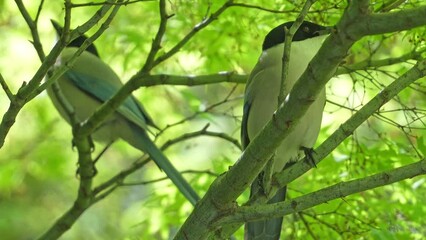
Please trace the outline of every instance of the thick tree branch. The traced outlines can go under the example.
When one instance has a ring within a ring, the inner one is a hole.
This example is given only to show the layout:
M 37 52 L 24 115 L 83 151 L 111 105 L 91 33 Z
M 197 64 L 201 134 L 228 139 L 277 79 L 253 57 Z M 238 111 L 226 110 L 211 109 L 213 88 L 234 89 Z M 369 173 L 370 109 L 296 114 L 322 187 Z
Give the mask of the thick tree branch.
M 387 185 L 407 179 L 426 174 L 426 160 L 424 159 L 415 163 L 387 171 L 363 178 L 339 183 L 288 201 L 278 203 L 270 204 L 240 207 L 230 214 L 222 218 L 213 224 L 213 227 L 218 227 L 225 224 L 241 223 L 249 221 L 253 221 L 278 217 L 301 211 L 339 198 L 343 198 L 349 195 Z
M 382 106 L 396 96 L 400 92 L 406 88 L 415 81 L 426 76 L 426 60 L 422 58 L 416 65 L 395 81 L 385 88 L 349 119 L 322 144 L 316 149 L 315 162 L 317 164 L 344 140 L 353 133 L 355 129 L 369 118 L 375 112 Z M 270 193 L 272 195 L 279 189 L 285 186 L 305 173 L 312 168 L 312 165 L 305 159 L 298 162 L 292 166 L 277 174 L 273 180 L 275 184 Z M 268 200 L 265 196 L 258 196 L 258 198 L 252 199 L 246 204 L 248 205 L 264 203 Z M 228 227 L 225 231 L 217 234 L 223 234 L 227 236 L 240 227 L 240 223 L 238 223 Z
M 176 237 L 178 239 L 207 238 L 215 229 L 209 227 L 212 221 L 216 221 L 226 212 L 234 211 L 236 207 L 233 203 L 238 196 L 245 190 L 258 174 L 276 148 L 294 127 L 298 120 L 304 113 L 326 83 L 333 75 L 339 64 L 344 58 L 347 52 L 354 42 L 367 34 L 359 30 L 361 23 L 358 19 L 369 19 L 368 1 L 351 1 L 349 6 L 343 15 L 335 30 L 325 42 L 304 73 L 291 91 L 289 101 L 278 109 L 272 120 L 265 126 L 263 130 L 250 144 L 237 162 L 229 171 L 218 178 L 211 186 L 209 190 L 180 230 Z M 410 15 L 414 23 L 420 15 Z M 418 23 L 407 26 L 405 30 L 422 24 Z M 386 24 L 391 25 L 392 21 Z
M 216 74 L 202 75 L 198 75 L 194 76 L 190 75 L 186 76 L 174 75 L 161 74 L 157 75 L 151 75 L 143 81 L 141 86 L 169 85 L 178 85 L 193 86 L 210 84 L 226 82 L 231 83 L 245 83 L 247 79 L 248 75 L 241 75 L 234 72 L 221 72 Z
M 175 75 L 163 74 L 151 75 L 144 80 L 141 86 L 148 87 L 148 86 L 165 85 L 171 85 L 194 86 L 221 83 L 236 83 L 245 84 L 249 75 L 243 74 L 238 74 L 235 72 L 230 71 L 228 72 L 221 72 L 216 74 L 196 75 Z M 367 59 L 363 61 L 348 65 L 343 65 L 338 68 L 334 76 L 351 73 L 356 71 L 369 69 L 373 70 L 382 67 L 405 62 L 409 60 L 414 60 L 419 59 L 426 49 L 420 49 L 422 50 L 407 53 L 398 57 L 394 57 L 375 60 Z
M 365 35 L 375 35 L 406 30 L 418 27 L 425 26 L 426 24 L 426 6 L 421 6 L 411 9 L 406 9 L 398 11 L 387 13 L 383 13 L 373 14 L 366 18 L 356 20 L 359 21 L 353 29 L 354 33 Z
M 426 59 L 423 59 L 407 72 L 384 89 L 371 100 L 363 107 L 344 123 L 326 140 L 316 149 L 315 162 L 317 164 L 324 158 L 345 139 L 352 134 L 354 130 L 358 127 L 377 111 L 382 106 L 415 81 L 426 76 Z M 302 175 L 312 167 L 305 161 L 301 161 L 285 170 L 277 175 L 277 182 L 280 186 L 284 186 Z
M 399 78 L 386 87 L 344 123 L 315 150 L 315 164 L 319 164 L 322 159 L 323 159 L 342 142 L 349 136 L 364 122 L 385 104 L 415 81 L 426 76 L 426 60 L 424 59 L 419 62 L 412 68 Z M 275 188 L 271 190 L 272 194 L 276 191 L 299 177 L 311 169 L 313 167 L 305 158 L 290 167 L 277 174 L 274 181 L 276 184 Z M 266 202 L 268 200 L 262 197 L 261 197 L 257 199 L 251 199 L 249 204 Z

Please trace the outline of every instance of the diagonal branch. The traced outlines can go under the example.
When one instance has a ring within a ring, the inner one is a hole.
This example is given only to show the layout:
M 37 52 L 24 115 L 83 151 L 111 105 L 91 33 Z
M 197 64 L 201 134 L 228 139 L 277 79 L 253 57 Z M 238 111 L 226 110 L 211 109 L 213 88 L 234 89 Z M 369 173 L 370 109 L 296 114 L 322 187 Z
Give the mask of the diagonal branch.
M 151 160 L 149 156 L 145 156 L 142 161 L 138 161 L 134 163 L 131 167 L 127 169 L 122 171 L 103 183 L 97 186 L 93 191 L 94 195 L 96 195 L 96 202 L 107 195 L 112 192 L 111 189 L 116 187 L 122 183 L 128 176 L 144 166 Z M 176 144 L 189 139 L 192 138 L 203 136 L 219 137 L 234 144 L 237 147 L 241 148 L 240 144 L 236 140 L 229 136 L 221 133 L 211 132 L 207 130 L 208 125 L 201 130 L 190 133 L 187 133 L 170 140 L 165 143 L 161 146 L 160 150 L 163 151 Z
M 308 101 L 316 98 L 320 91 L 332 76 L 340 63 L 345 57 L 347 52 L 354 43 L 367 34 L 372 34 L 373 30 L 363 32 L 362 29 L 368 29 L 369 25 L 364 24 L 369 20 L 358 21 L 361 19 L 369 19 L 369 1 L 362 0 L 358 1 L 351 1 L 336 27 L 329 38 L 327 38 L 318 53 L 313 59 L 299 80 L 292 89 L 289 100 L 285 105 L 281 105 L 271 120 L 250 144 L 233 167 L 226 173 L 220 176 L 212 185 L 204 197 L 198 204 L 178 233 L 175 239 L 194 238 L 198 237 L 208 238 L 216 228 L 211 228 L 211 222 L 219 219 L 224 213 L 235 210 L 234 201 L 249 185 L 261 170 L 276 148 L 294 127 L 298 120 L 306 111 L 312 101 Z M 411 22 L 404 29 L 421 26 L 422 22 L 416 21 L 420 16 L 424 16 L 420 10 L 416 14 L 409 14 L 410 18 L 401 11 L 391 14 Z M 388 31 L 394 31 L 396 27 L 389 27 Z M 390 26 L 396 20 L 386 23 Z M 377 34 L 381 33 L 382 28 Z
M 35 20 L 32 19 L 29 13 L 25 7 L 22 1 L 23 0 L 15 0 L 15 2 L 18 8 L 26 22 L 31 32 L 32 37 L 33 39 L 32 43 L 41 61 L 45 60 L 45 54 L 43 50 L 41 42 L 39 37 L 37 25 L 38 17 L 42 7 L 44 1 L 41 1 L 40 6 L 39 4 L 39 9 L 35 18 Z
M 419 59 L 424 52 L 426 52 L 426 48 L 416 51 L 409 52 L 405 54 L 398 57 L 394 57 L 376 60 L 367 59 L 353 64 L 348 65 L 344 65 L 338 68 L 335 74 L 335 75 L 339 75 L 351 73 L 360 70 L 372 69 L 373 70 L 379 68 L 379 67 L 388 66 L 399 63 L 406 62 L 409 60 L 414 60 Z
M 312 5 L 316 0 L 307 0 L 304 5 L 300 13 L 293 24 L 289 29 L 284 28 L 285 34 L 285 40 L 283 53 L 282 60 L 281 79 L 280 90 L 278 98 L 278 106 L 283 103 L 286 97 L 286 90 L 288 91 L 287 81 L 284 81 L 287 79 L 289 67 L 291 47 L 293 37 L 303 22 L 303 21 L 309 10 Z
M 152 69 L 154 62 L 155 57 L 158 52 L 161 48 L 161 42 L 164 35 L 166 31 L 168 17 L 166 10 L 166 1 L 164 0 L 160 0 L 159 2 L 160 24 L 157 33 L 152 42 L 151 49 L 146 60 L 146 64 L 142 67 L 141 72 L 148 72 Z
M 242 75 L 232 71 L 230 72 L 220 72 L 216 74 L 198 75 L 195 76 L 191 75 L 184 76 L 178 75 L 171 75 L 165 74 L 151 75 L 142 82 L 141 86 L 146 86 L 146 87 L 150 86 L 161 85 L 175 85 L 193 86 L 210 84 L 226 82 L 231 83 L 246 83 L 248 75 Z
M 11 102 L 14 100 L 14 96 L 5 80 L 0 72 L 0 84 L 2 87 L 7 96 Z
M 209 124 L 208 124 L 200 130 L 195 132 L 187 133 L 175 138 L 164 143 L 163 148 L 166 148 L 173 144 L 200 136 L 207 136 L 220 138 L 231 143 L 236 147 L 242 151 L 242 147 L 238 140 L 224 133 L 220 132 L 216 132 L 208 131 Z
M 92 205 L 94 201 L 94 196 L 92 188 L 94 173 L 94 167 L 91 155 L 92 151 L 92 143 L 90 137 L 83 135 L 84 136 L 78 134 L 79 124 L 75 123 L 72 127 L 74 136 L 73 141 L 78 151 L 78 162 L 79 168 L 78 173 L 80 177 L 80 180 L 77 197 L 72 207 L 59 218 L 39 239 L 57 239 L 71 227 L 84 211 Z M 111 12 L 100 29 L 92 38 L 98 37 L 106 28 L 115 16 L 121 5 L 116 5 Z M 70 1 L 68 0 L 65 3 L 65 8 L 71 8 Z M 91 41 L 89 37 L 88 41 Z M 85 45 L 91 44 L 89 43 Z
M 43 60 L 41 65 L 29 82 L 22 85 L 18 91 L 5 114 L 4 114 L 0 124 L 0 149 L 4 144 L 5 138 L 16 120 L 16 118 L 22 108 L 33 98 L 42 92 L 47 87 L 46 83 L 39 86 L 41 82 L 60 54 L 66 45 L 67 44 L 59 40 L 55 45 L 51 51 Z M 100 19 L 104 17 L 108 10 L 112 6 L 102 6 L 93 16 L 88 22 L 84 24 L 76 30 L 75 34 L 71 34 L 71 39 L 77 37 L 78 32 L 85 32 L 97 23 Z M 24 7 L 23 11 L 24 18 L 30 18 L 28 14 L 25 14 L 26 10 Z M 58 75 L 52 79 L 55 79 L 59 78 L 60 71 L 58 70 Z M 23 2 L 20 0 L 15 0 L 19 4 Z M 61 71 L 65 73 L 65 66 Z
M 240 223 L 265 219 L 269 219 L 295 213 L 338 198 L 343 198 L 349 195 L 387 185 L 407 179 L 426 174 L 426 159 L 424 159 L 415 163 L 387 171 L 363 178 L 339 183 L 305 195 L 292 199 L 293 200 L 278 203 L 252 206 L 244 206 L 237 209 L 230 215 L 222 218 L 213 224 L 213 227 L 217 227 L 221 225 L 228 224 Z
M 37 23 L 41 14 L 41 12 L 43 8 L 44 2 L 46 1 L 42 0 L 41 0 L 39 6 L 37 10 L 36 17 L 35 15 L 34 22 L 35 22 Z
M 353 133 L 353 131 L 377 111 L 382 106 L 389 101 L 415 81 L 426 76 L 426 59 L 424 59 L 419 62 L 412 68 L 399 78 L 393 82 L 379 93 L 371 100 L 343 124 L 326 140 L 316 149 L 317 154 L 315 160 L 316 165 L 349 136 Z M 302 175 L 312 167 L 304 161 L 300 161 L 277 175 L 277 182 L 279 186 L 284 186 Z
M 147 2 L 156 1 L 154 0 L 124 0 L 120 2 L 112 2 L 108 0 L 107 1 L 99 2 L 78 3 L 72 3 L 71 7 L 72 6 L 73 8 L 84 7 L 92 6 L 115 5 L 120 5 L 125 6 L 136 3 L 141 2 Z
M 217 11 L 211 14 L 209 18 L 205 19 L 200 23 L 193 28 L 186 36 L 171 49 L 156 59 L 153 64 L 153 67 L 157 65 L 166 60 L 175 54 L 191 39 L 201 30 L 208 26 L 209 24 L 215 20 L 226 10 L 230 7 L 232 6 L 233 0 L 227 0 Z
M 322 144 L 316 150 L 315 163 L 317 164 L 334 149 L 349 136 L 352 134 L 355 129 L 365 121 L 382 106 L 396 96 L 400 92 L 406 88 L 415 81 L 426 76 L 426 60 L 424 59 L 419 62 L 411 69 L 384 89 L 371 100 L 362 108 L 349 119 L 337 130 Z M 298 162 L 292 166 L 277 174 L 275 179 L 273 180 L 276 184 L 271 191 L 272 196 L 279 189 L 296 179 L 312 168 L 312 165 L 305 159 Z M 260 204 L 265 203 L 268 199 L 263 196 L 259 196 L 258 198 L 252 199 L 246 204 L 250 206 L 254 203 Z M 242 223 L 238 223 L 233 225 L 231 229 L 237 229 Z M 318 205 L 318 203 L 316 203 L 310 207 Z M 231 215 L 229 218 L 232 219 Z
M 315 164 L 319 164 L 322 159 L 323 159 L 342 142 L 349 136 L 364 122 L 386 103 L 396 96 L 400 92 L 409 86 L 410 84 L 419 79 L 426 76 L 426 60 L 424 59 L 419 62 L 412 68 L 399 78 L 386 87 L 343 124 L 314 151 L 316 152 L 315 159 Z M 296 179 L 311 169 L 312 165 L 305 159 L 300 161 L 288 168 L 277 174 L 275 180 L 276 186 L 271 191 L 272 195 L 279 189 Z M 264 197 L 260 195 L 258 199 L 251 199 L 248 205 L 255 203 L 262 203 L 268 200 Z
M 181 49 L 181 47 L 187 43 L 196 33 L 207 26 L 212 22 L 218 18 L 230 5 L 234 1 L 229 0 L 225 3 L 215 12 L 207 19 L 193 28 L 193 30 L 189 33 L 178 43 L 170 50 L 157 58 L 152 64 L 150 69 L 146 68 L 146 69 L 140 71 L 136 74 L 126 83 L 120 89 L 112 98 L 102 104 L 102 105 L 78 130 L 80 135 L 88 135 L 96 128 L 100 125 L 102 121 L 112 114 L 121 104 L 128 96 L 128 95 L 142 85 L 145 80 L 150 78 L 149 71 L 154 67 L 169 58 Z M 160 32 L 157 36 L 163 36 Z

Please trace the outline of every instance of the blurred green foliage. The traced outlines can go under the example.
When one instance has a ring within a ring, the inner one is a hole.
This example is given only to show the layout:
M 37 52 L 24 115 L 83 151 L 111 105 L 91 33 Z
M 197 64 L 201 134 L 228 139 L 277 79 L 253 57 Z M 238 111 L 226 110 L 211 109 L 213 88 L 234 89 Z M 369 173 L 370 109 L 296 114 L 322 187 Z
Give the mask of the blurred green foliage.
M 76 195 L 78 180 L 76 173 L 76 153 L 71 146 L 71 131 L 53 108 L 44 92 L 23 109 L 0 151 L 0 230 L 2 239 L 28 239 L 37 237 L 45 231 L 71 206 Z M 293 198 L 335 183 L 362 177 L 417 161 L 426 154 L 425 126 L 424 117 L 426 113 L 425 86 L 424 80 L 405 90 L 373 116 L 314 170 L 310 171 L 289 186 L 289 197 Z M 328 239 L 420 239 L 425 235 L 426 193 L 425 176 L 416 178 L 329 202 L 303 212 L 285 217 L 284 237 Z M 242 74 L 248 74 L 258 58 L 263 37 L 272 27 L 295 18 L 304 1 L 275 1 L 257 0 L 249 4 L 287 12 L 279 13 L 241 6 L 232 7 L 182 47 L 178 53 L 154 69 L 153 73 L 186 75 L 213 74 L 223 71 L 235 71 Z M 193 209 L 167 180 L 153 184 L 120 187 L 115 192 L 86 211 L 61 239 L 168 239 L 179 227 Z M 197 87 L 157 86 L 139 90 L 134 93 L 146 107 L 158 125 L 164 127 L 196 114 L 195 118 L 168 130 L 157 139 L 159 145 L 182 134 L 199 130 L 210 122 L 209 130 L 226 133 L 238 140 L 244 85 L 238 86 L 228 101 L 207 112 L 203 110 L 226 98 L 235 84 L 223 83 Z M 95 42 L 102 58 L 126 81 L 141 68 L 149 51 L 159 23 L 158 1 L 142 1 L 122 7 L 107 31 Z M 332 79 L 327 87 L 329 102 L 326 107 L 322 131 L 318 143 L 327 138 L 336 128 L 383 88 L 412 66 L 413 60 L 372 71 L 360 71 Z M 14 92 L 35 73 L 40 63 L 30 41 L 30 33 L 16 6 L 10 1 L 0 1 L 0 53 L 0 72 Z M 216 138 L 199 137 L 172 146 L 166 153 L 179 169 L 207 170 L 220 175 L 239 158 L 240 150 L 230 143 Z M 425 27 L 404 32 L 368 37 L 355 44 L 347 58 L 348 64 L 370 59 L 374 60 L 399 56 L 425 47 Z M 167 2 L 170 17 L 160 54 L 169 50 L 197 25 L 222 5 L 224 1 L 193 0 L 189 1 L 172 0 Z M 101 183 L 132 164 L 142 154 L 119 141 L 103 156 L 97 165 L 98 174 L 95 179 L 95 184 Z M 43 5 L 39 25 L 40 36 L 46 53 L 53 45 L 56 37 L 48 19 L 62 20 L 64 14 L 63 1 L 51 1 Z M 312 6 L 307 19 L 328 25 L 336 24 L 345 6 L 343 1 L 321 1 Z M 200 194 L 205 193 L 215 176 L 203 172 L 185 174 Z M 127 182 L 138 182 L 162 177 L 163 173 L 151 162 L 143 170 L 131 175 Z M 83 24 L 99 7 L 80 7 L 72 10 L 72 27 Z M 32 16 L 37 12 L 39 1 L 24 1 Z M 8 103 L 7 97 L 2 93 L 0 97 L 0 112 L 5 113 Z M 423 1 L 410 1 L 399 8 L 415 7 Z M 378 1 L 373 7 L 377 10 L 384 1 Z M 97 144 L 94 156 L 104 147 Z M 237 239 L 242 239 L 242 229 L 236 233 Z M 242 202 L 248 198 L 247 194 L 238 199 Z

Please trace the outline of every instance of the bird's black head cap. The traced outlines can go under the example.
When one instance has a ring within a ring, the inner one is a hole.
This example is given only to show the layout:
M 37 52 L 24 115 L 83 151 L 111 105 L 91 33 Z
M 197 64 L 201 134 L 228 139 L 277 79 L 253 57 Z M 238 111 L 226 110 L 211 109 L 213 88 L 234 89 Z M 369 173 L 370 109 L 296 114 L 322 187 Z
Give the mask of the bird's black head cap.
M 75 47 L 79 48 L 87 38 L 85 35 L 81 35 L 75 39 L 66 46 L 71 47 Z M 53 20 L 51 20 L 52 24 L 54 27 L 59 37 L 61 35 L 63 31 L 63 27 Z M 93 54 L 98 57 L 99 57 L 98 51 L 97 51 L 96 47 L 92 44 L 91 44 L 84 50 Z
M 324 31 L 328 29 L 328 28 L 308 21 L 304 21 L 298 29 L 294 35 L 292 41 L 301 41 L 310 38 L 316 37 L 324 34 Z M 287 22 L 280 25 L 271 30 L 266 36 L 262 46 L 262 50 L 266 50 L 277 45 L 285 42 L 285 33 L 284 26 L 289 30 L 295 21 L 290 21 L 292 22 Z

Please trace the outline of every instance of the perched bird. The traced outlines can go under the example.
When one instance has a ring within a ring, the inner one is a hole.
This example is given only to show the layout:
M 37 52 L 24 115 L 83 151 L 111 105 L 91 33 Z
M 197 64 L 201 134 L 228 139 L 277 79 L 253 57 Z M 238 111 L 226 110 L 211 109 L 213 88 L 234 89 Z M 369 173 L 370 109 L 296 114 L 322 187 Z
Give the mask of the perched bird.
M 101 60 L 95 47 L 92 43 L 76 60 L 73 66 L 68 70 L 58 79 L 56 83 L 67 102 L 72 106 L 78 121 L 82 122 L 92 115 L 97 108 L 104 102 L 111 98 L 123 85 L 119 78 L 111 68 Z M 188 200 L 194 205 L 200 199 L 196 193 L 182 176 L 164 155 L 156 146 L 148 136 L 147 131 L 148 126 L 156 127 L 153 121 L 144 108 L 133 96 L 129 96 L 119 107 L 114 114 L 106 119 L 96 130 L 92 136 L 94 140 L 103 142 L 110 143 L 120 138 L 136 148 L 148 154 L 155 162 L 166 174 Z M 71 42 L 63 51 L 57 61 L 57 65 L 65 64 L 74 54 L 87 38 L 84 36 L 80 36 Z M 71 122 L 68 115 L 59 101 L 55 92 L 52 87 L 48 87 L 47 92 L 53 103 L 61 115 L 66 121 Z M 63 29 L 57 22 L 51 21 L 58 35 L 62 34 Z
M 287 22 L 272 29 L 266 36 L 262 47 L 263 51 L 247 82 L 245 93 L 241 137 L 242 143 L 245 149 L 251 140 L 258 134 L 272 117 L 278 106 L 278 99 L 282 75 L 282 59 L 286 34 L 284 27 L 290 29 L 294 22 Z M 323 89 L 293 130 L 276 150 L 272 171 L 279 172 L 283 170 L 285 166 L 293 163 L 302 157 L 304 153 L 308 155 L 317 139 L 320 129 L 325 100 L 325 90 Z M 327 32 L 325 27 L 310 22 L 304 21 L 293 37 L 288 68 L 288 74 L 285 80 L 285 96 L 289 94 L 293 86 L 307 67 L 308 64 L 320 48 Z M 246 223 L 245 238 L 251 240 L 256 239 L 260 240 L 279 239 L 282 222 L 281 218 Z M 265 194 L 265 185 L 262 172 L 251 187 L 251 196 L 258 194 Z M 268 203 L 284 201 L 287 188 L 282 188 Z

